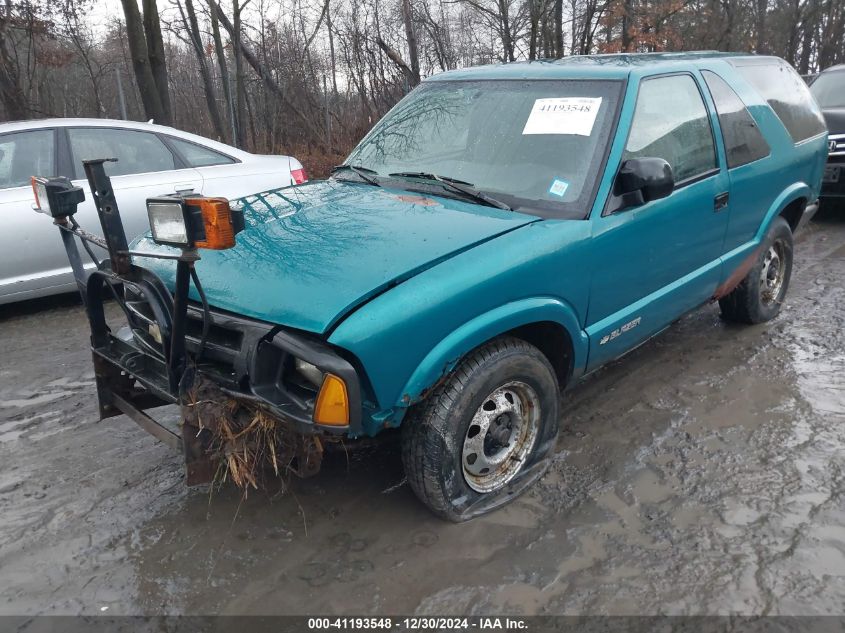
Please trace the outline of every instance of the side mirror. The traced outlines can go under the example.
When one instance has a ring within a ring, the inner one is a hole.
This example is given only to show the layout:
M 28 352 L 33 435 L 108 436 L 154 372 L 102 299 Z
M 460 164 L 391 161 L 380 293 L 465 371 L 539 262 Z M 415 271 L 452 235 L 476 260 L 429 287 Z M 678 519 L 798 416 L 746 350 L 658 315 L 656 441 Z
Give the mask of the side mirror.
M 668 162 L 662 158 L 644 157 L 624 161 L 616 177 L 609 211 L 613 212 L 641 205 L 651 201 L 666 197 L 674 191 L 674 179 L 672 169 Z

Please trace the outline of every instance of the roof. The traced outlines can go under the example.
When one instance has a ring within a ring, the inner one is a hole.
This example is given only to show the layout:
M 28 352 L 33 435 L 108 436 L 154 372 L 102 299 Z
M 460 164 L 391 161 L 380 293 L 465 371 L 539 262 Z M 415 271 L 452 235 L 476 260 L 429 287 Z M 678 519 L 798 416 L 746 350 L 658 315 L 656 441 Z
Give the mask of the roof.
M 821 71 L 821 73 L 844 71 L 845 71 L 845 64 L 840 64 L 832 66 L 831 66 Z
M 0 131 L 5 132 L 21 129 L 30 129 L 34 127 L 68 127 L 72 126 L 89 127 L 118 127 L 163 132 L 167 131 L 183 133 L 173 128 L 152 123 L 113 119 L 95 118 L 45 118 L 41 119 L 22 120 L 0 123 Z
M 171 127 L 152 123 L 115 119 L 93 118 L 44 118 L 0 123 L 0 134 L 28 130 L 44 128 L 71 127 L 102 127 L 140 130 L 164 134 L 185 139 L 242 159 L 249 156 L 249 153 L 217 141 Z
M 554 60 L 539 60 L 487 65 L 445 72 L 431 77 L 426 81 L 484 79 L 623 79 L 634 69 L 647 68 L 656 72 L 677 70 L 681 68 L 689 68 L 692 62 L 719 59 L 730 59 L 749 56 L 745 53 L 710 51 L 692 51 L 671 53 L 628 53 L 570 56 Z

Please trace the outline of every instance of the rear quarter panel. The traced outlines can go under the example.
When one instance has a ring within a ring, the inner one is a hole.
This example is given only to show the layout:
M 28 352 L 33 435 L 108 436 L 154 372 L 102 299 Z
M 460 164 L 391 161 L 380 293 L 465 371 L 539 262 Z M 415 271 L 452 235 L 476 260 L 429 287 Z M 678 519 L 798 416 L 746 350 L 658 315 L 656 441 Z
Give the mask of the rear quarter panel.
M 746 105 L 771 149 L 768 157 L 729 170 L 730 188 L 729 222 L 723 251 L 729 254 L 737 249 L 750 248 L 762 239 L 771 221 L 791 202 L 801 197 L 812 203 L 818 196 L 827 152 L 825 135 L 821 135 L 795 144 L 781 121 L 762 97 L 728 61 L 713 61 L 701 65 L 724 78 Z
M 240 163 L 210 166 L 197 168 L 203 178 L 203 194 L 210 196 L 222 196 L 233 199 L 292 185 L 291 168 L 291 160 L 285 156 L 252 156 Z

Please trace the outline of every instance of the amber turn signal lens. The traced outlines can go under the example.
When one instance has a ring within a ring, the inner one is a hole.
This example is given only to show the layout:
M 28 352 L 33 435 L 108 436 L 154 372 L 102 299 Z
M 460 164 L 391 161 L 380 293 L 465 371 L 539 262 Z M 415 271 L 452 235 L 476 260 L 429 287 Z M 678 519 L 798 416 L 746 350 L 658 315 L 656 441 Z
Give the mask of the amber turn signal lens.
M 349 424 L 349 401 L 346 386 L 343 380 L 332 374 L 326 374 L 319 393 L 314 412 L 314 421 L 319 424 L 337 426 L 345 426 Z
M 45 203 L 46 201 L 46 193 L 44 190 L 43 179 L 40 179 L 32 175 L 31 180 L 31 184 L 34 194 L 36 207 L 40 210 L 42 207 L 41 196 L 40 191 L 44 192 Z
M 228 200 L 224 198 L 185 198 L 185 204 L 200 209 L 205 231 L 205 239 L 196 241 L 194 245 L 198 248 L 217 250 L 229 249 L 235 246 L 235 232 Z

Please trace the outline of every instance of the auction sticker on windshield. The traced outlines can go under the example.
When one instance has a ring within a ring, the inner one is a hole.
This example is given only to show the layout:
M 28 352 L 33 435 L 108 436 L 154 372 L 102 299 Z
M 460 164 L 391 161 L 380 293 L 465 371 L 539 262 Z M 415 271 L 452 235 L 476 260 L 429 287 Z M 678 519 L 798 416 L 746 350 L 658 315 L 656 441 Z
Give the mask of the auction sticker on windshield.
M 535 101 L 522 133 L 523 135 L 544 134 L 563 134 L 588 136 L 592 133 L 592 129 L 602 101 L 601 97 L 563 97 L 559 98 L 542 98 Z

